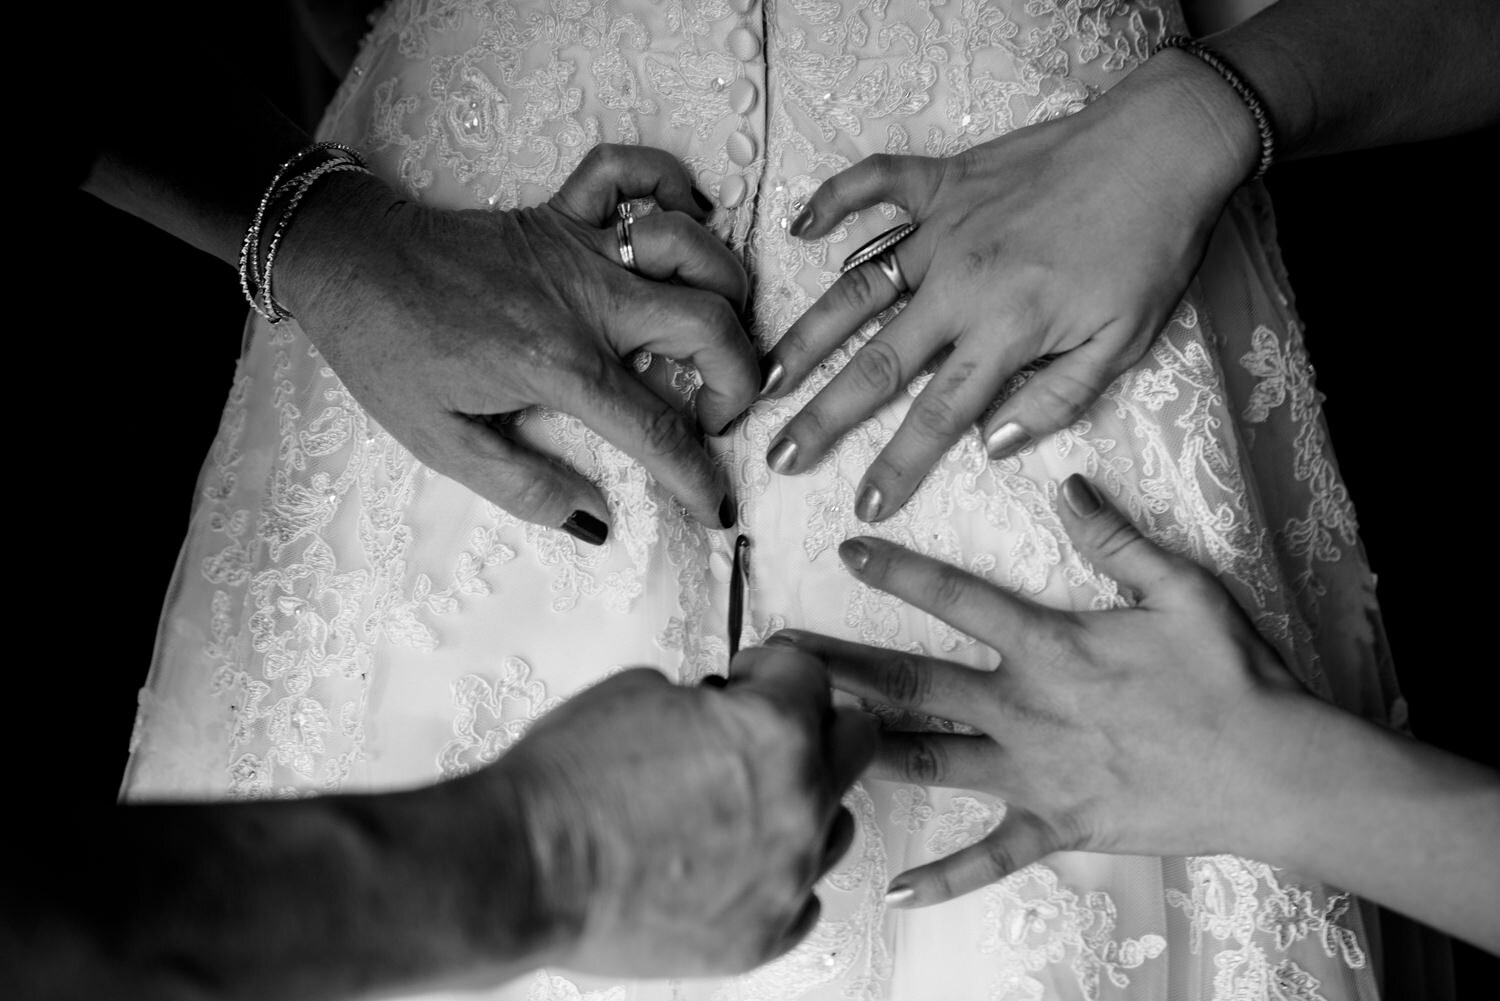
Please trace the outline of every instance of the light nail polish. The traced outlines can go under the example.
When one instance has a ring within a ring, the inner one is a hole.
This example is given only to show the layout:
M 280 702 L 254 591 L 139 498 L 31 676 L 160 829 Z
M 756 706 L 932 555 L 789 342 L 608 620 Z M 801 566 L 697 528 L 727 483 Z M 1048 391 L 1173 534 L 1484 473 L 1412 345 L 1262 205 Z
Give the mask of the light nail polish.
M 811 206 L 807 206 L 797 215 L 788 228 L 788 233 L 794 237 L 799 237 L 808 227 L 811 223 L 813 218 L 813 212 Z
M 766 373 L 759 395 L 763 397 L 769 396 L 778 389 L 785 376 L 784 366 L 779 362 L 775 362 Z
M 994 430 L 985 439 L 986 452 L 993 461 L 1008 457 L 1026 445 L 1031 440 L 1028 433 L 1018 422 L 1007 422 Z
M 1084 518 L 1090 517 L 1098 513 L 1103 508 L 1103 500 L 1091 482 L 1082 475 L 1074 474 L 1063 482 L 1061 492 L 1068 505 L 1077 516 Z
M 883 498 L 881 490 L 875 484 L 867 484 L 861 491 L 856 501 L 855 509 L 857 518 L 865 522 L 874 522 L 880 515 Z
M 916 893 L 915 889 L 909 886 L 904 886 L 897 884 L 891 886 L 883 899 L 887 908 L 901 908 L 906 906 L 914 900 Z
M 841 559 L 853 572 L 858 573 L 862 572 L 869 562 L 871 555 L 869 548 L 860 539 L 850 539 L 840 544 L 838 551 Z
M 795 461 L 798 447 L 796 442 L 788 438 L 783 438 L 774 444 L 767 454 L 766 460 L 769 467 L 772 471 L 781 474 L 786 473 Z

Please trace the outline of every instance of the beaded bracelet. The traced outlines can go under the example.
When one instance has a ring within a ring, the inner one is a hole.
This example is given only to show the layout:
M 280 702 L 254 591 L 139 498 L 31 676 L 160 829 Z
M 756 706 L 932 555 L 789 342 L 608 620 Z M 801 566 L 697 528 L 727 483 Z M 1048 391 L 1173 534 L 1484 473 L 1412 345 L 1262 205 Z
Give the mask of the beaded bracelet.
M 1172 48 L 1179 49 L 1197 58 L 1216 71 L 1234 91 L 1253 118 L 1260 137 L 1260 157 L 1251 181 L 1261 178 L 1272 165 L 1275 151 L 1275 136 L 1271 121 L 1259 96 L 1237 71 L 1215 52 L 1198 41 L 1185 35 L 1171 35 L 1162 39 L 1149 51 L 1152 56 L 1165 49 Z
M 319 142 L 302 149 L 280 165 L 262 196 L 242 243 L 239 259 L 239 275 L 241 290 L 248 303 L 269 322 L 276 323 L 292 316 L 270 296 L 270 269 L 275 248 L 286 229 L 293 210 L 313 183 L 331 168 L 369 172 L 362 157 L 353 148 L 337 142 Z M 260 264 L 265 224 L 277 202 L 283 199 L 288 200 L 281 212 L 264 267 Z M 328 157 L 316 166 L 288 179 L 289 173 L 309 158 L 321 154 Z

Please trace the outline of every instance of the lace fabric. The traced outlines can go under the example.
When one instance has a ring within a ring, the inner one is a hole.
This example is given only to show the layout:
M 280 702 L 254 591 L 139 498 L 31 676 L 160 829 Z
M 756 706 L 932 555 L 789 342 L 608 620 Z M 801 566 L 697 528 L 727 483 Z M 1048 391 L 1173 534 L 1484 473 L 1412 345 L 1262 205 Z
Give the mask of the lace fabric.
M 614 531 L 602 548 L 517 520 L 420 464 L 365 414 L 293 323 L 274 329 L 255 317 L 208 462 L 138 717 L 126 797 L 275 796 L 398 787 L 461 773 L 497 759 L 549 707 L 619 667 L 649 663 L 686 682 L 726 668 L 725 610 L 733 534 L 700 527 L 632 461 L 567 415 L 531 410 L 515 433 L 586 472 L 609 498 Z M 815 244 L 789 238 L 786 227 L 821 181 L 875 151 L 948 155 L 1015 128 L 1079 110 L 1138 64 L 1161 35 L 1183 29 L 1176 6 L 1152 0 L 520 0 L 401 1 L 383 11 L 319 133 L 357 146 L 381 175 L 427 205 L 504 209 L 543 201 L 599 141 L 655 145 L 672 151 L 720 205 L 709 222 L 753 275 L 751 335 L 767 349 L 834 279 L 843 256 L 896 218 L 889 206 L 861 213 Z M 972 432 L 950 450 L 903 511 L 872 531 L 1059 607 L 1104 608 L 1124 603 L 1118 587 L 1078 556 L 1056 515 L 1058 481 L 1086 473 L 1159 542 L 1212 568 L 1310 689 L 1368 717 L 1399 725 L 1403 717 L 1351 505 L 1336 470 L 1263 191 L 1252 184 L 1229 204 L 1197 278 L 1153 348 L 1080 422 L 993 463 Z M 825 920 L 793 954 L 741 979 L 616 985 L 548 970 L 494 991 L 494 998 L 683 999 L 1367 999 L 1377 996 L 1362 907 L 1346 894 L 1252 860 L 1124 858 L 1065 852 L 959 901 L 919 912 L 885 912 L 882 893 L 893 875 L 973 842 L 1000 820 L 1004 804 L 963 791 L 868 781 L 848 796 L 860 830 L 849 856 L 820 888 Z M 850 578 L 833 552 L 841 539 L 873 530 L 853 517 L 854 488 L 923 383 L 850 432 L 812 472 L 774 477 L 762 459 L 774 435 L 879 326 L 872 323 L 787 398 L 761 402 L 716 448 L 753 544 L 745 645 L 787 625 L 991 667 L 994 655 L 965 635 Z M 639 358 L 645 376 L 691 392 L 693 375 L 662 359 Z

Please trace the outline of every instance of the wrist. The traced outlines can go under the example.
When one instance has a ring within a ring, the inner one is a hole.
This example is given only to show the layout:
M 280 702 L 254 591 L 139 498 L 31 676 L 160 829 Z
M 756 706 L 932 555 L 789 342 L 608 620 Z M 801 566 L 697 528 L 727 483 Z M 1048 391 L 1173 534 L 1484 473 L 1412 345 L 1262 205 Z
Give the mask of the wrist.
M 370 245 L 375 236 L 375 227 L 400 200 L 388 185 L 366 172 L 335 172 L 321 178 L 302 200 L 282 239 L 275 271 L 275 296 L 293 315 L 303 322 L 333 292 L 346 286 L 353 277 L 353 261 L 357 251 Z
M 1129 115 L 1141 143 L 1187 194 L 1221 205 L 1235 190 L 1255 173 L 1260 156 L 1260 138 L 1255 119 L 1232 87 L 1213 68 L 1187 52 L 1169 48 L 1155 54 L 1106 95 L 1105 100 L 1116 105 L 1115 113 Z

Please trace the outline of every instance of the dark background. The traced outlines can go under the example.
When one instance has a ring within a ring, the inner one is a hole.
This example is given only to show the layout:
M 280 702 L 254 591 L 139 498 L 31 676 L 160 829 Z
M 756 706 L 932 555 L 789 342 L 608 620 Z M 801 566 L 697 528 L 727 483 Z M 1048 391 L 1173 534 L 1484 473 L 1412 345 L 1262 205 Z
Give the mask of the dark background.
M 56 204 L 20 206 L 42 224 L 23 228 L 23 259 L 12 264 L 11 300 L 36 322 L 11 326 L 12 382 L 23 405 L 13 409 L 13 518 L 21 538 L 12 573 L 18 632 L 31 651 L 10 663 L 19 678 L 22 754 L 11 757 L 22 789 L 45 800 L 112 803 L 125 761 L 136 693 L 149 665 L 160 603 L 173 569 L 195 486 L 234 369 L 245 311 L 233 270 L 78 192 Z M 1493 404 L 1481 415 L 1481 402 L 1500 398 L 1493 371 L 1497 250 L 1496 181 L 1489 134 L 1278 166 L 1269 176 L 1288 264 L 1341 467 L 1356 505 L 1416 735 L 1454 752 L 1500 766 L 1496 713 L 1484 681 L 1496 668 L 1489 584 L 1494 580 Z M 311 127 L 331 85 L 307 50 L 289 42 L 290 24 L 277 24 L 254 55 L 285 112 Z M 1460 945 L 1456 954 L 1461 998 L 1481 997 L 1500 977 L 1497 961 Z

